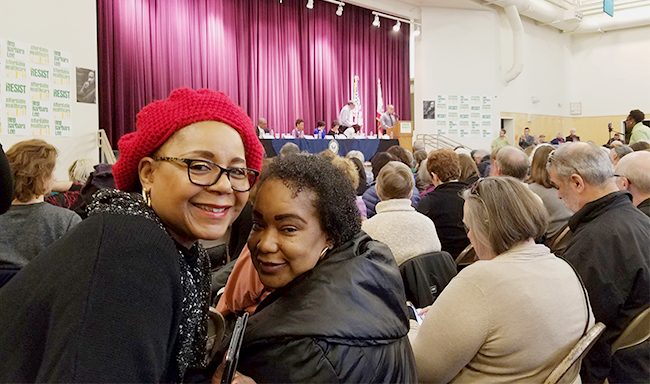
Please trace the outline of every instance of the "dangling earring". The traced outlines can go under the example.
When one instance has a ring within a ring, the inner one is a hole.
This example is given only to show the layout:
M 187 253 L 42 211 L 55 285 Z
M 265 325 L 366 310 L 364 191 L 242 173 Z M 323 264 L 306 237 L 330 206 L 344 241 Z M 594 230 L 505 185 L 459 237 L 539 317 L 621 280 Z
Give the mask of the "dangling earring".
M 150 191 L 148 191 L 143 187 L 142 191 L 142 195 L 145 203 L 148 207 L 151 207 L 151 200 Z
M 320 254 L 319 259 L 322 259 L 330 249 L 331 248 L 328 247 L 324 248 L 322 252 Z

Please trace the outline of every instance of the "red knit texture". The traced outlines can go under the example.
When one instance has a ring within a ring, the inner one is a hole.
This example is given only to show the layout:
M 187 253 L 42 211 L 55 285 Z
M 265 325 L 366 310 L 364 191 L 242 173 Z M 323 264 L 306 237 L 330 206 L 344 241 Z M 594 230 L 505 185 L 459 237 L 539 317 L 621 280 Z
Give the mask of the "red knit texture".
M 244 144 L 247 167 L 260 170 L 262 163 L 264 150 L 258 138 L 252 122 L 243 109 L 233 103 L 228 96 L 221 92 L 203 89 L 197 91 L 187 88 L 173 90 L 166 100 L 158 100 L 146 106 L 137 114 L 136 131 L 123 136 L 119 141 L 118 146 L 120 153 L 119 159 L 113 167 L 113 174 L 118 189 L 129 192 L 139 192 L 140 186 L 138 171 L 139 162 L 144 157 L 153 155 L 158 148 L 175 132 L 191 124 L 202 121 L 217 121 L 222 122 L 237 130 Z

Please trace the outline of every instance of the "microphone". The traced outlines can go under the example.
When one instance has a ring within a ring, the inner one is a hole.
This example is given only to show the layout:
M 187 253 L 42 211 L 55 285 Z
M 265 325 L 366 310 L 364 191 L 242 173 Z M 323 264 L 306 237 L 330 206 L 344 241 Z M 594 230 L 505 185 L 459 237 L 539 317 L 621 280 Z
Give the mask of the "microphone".
M 393 113 L 393 115 L 397 118 L 399 118 L 399 115 L 397 113 Z

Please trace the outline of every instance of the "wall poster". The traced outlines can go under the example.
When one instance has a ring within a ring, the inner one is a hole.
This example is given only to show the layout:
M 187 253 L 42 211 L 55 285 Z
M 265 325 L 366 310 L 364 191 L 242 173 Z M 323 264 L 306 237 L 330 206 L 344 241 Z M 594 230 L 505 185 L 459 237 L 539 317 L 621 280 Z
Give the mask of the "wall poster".
M 464 95 L 437 95 L 436 122 L 437 134 L 454 138 L 484 138 L 492 136 L 492 99 L 487 96 L 472 95 L 468 96 Z

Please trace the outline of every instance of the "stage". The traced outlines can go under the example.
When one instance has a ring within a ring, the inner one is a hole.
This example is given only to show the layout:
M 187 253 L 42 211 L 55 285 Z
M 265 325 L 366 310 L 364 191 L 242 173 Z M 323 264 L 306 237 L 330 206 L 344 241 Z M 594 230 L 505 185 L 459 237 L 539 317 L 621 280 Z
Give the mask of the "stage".
M 390 147 L 394 145 L 399 145 L 398 139 L 309 139 L 300 138 L 296 139 L 260 139 L 266 152 L 267 157 L 273 157 L 278 155 L 283 145 L 290 142 L 297 144 L 301 151 L 305 151 L 309 153 L 319 153 L 329 148 L 338 148 L 338 155 L 344 156 L 349 152 L 353 150 L 358 150 L 363 153 L 366 161 L 368 161 L 378 152 L 384 152 Z

